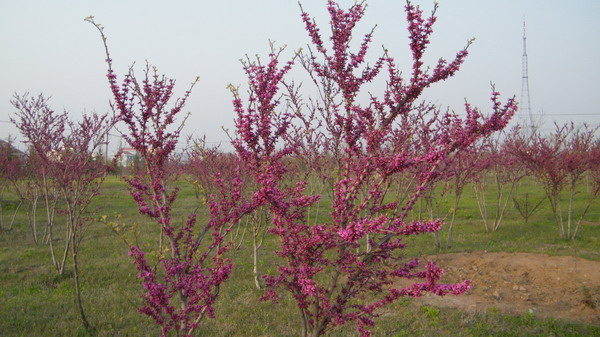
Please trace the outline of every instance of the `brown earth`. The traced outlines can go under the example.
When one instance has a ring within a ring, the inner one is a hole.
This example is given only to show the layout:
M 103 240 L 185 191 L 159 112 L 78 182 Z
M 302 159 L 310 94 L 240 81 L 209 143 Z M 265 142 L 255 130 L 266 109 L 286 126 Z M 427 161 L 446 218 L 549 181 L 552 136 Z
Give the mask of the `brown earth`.
M 523 314 L 530 313 L 537 317 L 552 318 L 574 321 L 580 321 L 600 325 L 600 262 L 569 256 L 554 256 L 526 253 L 500 253 L 473 252 L 469 253 L 456 253 L 428 256 L 427 259 L 435 261 L 445 270 L 444 283 L 458 282 L 467 279 L 473 280 L 472 290 L 465 295 L 440 297 L 433 295 L 427 295 L 415 301 L 418 303 L 442 307 L 450 307 L 469 312 L 483 312 L 493 307 L 504 313 L 513 314 Z

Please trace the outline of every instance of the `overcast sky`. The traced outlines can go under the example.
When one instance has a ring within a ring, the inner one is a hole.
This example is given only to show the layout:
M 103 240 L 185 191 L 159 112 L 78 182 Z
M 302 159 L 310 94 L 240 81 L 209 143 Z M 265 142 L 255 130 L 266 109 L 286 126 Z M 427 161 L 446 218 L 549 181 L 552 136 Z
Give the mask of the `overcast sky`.
M 14 110 L 10 103 L 14 92 L 52 95 L 51 104 L 55 110 L 67 110 L 75 117 L 83 111 L 108 111 L 110 94 L 105 75 L 104 52 L 98 32 L 84 18 L 90 14 L 104 26 L 117 73 L 122 76 L 134 61 L 140 73 L 145 60 L 158 67 L 160 72 L 177 80 L 178 93 L 183 92 L 197 75 L 201 78 L 184 110 L 192 112 L 184 132 L 201 136 L 205 134 L 209 142 L 227 142 L 227 137 L 221 127 L 232 128 L 233 114 L 227 84 L 244 85 L 245 81 L 239 60 L 246 55 L 266 55 L 270 39 L 278 45 L 287 45 L 290 52 L 307 45 L 309 41 L 300 18 L 300 9 L 296 0 L 236 0 L 206 1 L 106 0 L 102 1 L 62 0 L 15 1 L 1 0 L 0 5 L 0 68 L 0 138 L 18 134 L 16 128 L 7 122 Z M 431 66 L 438 57 L 451 58 L 473 36 L 476 40 L 462 69 L 455 77 L 424 92 L 427 99 L 460 112 L 465 98 L 485 111 L 489 109 L 490 81 L 505 97 L 521 95 L 523 18 L 527 24 L 527 50 L 529 58 L 529 80 L 532 110 L 535 114 L 544 113 L 545 128 L 551 127 L 553 119 L 562 124 L 566 121 L 600 124 L 600 0 L 439 0 L 438 18 L 427 60 Z M 397 0 L 371 0 L 358 30 L 363 34 L 377 24 L 371 56 L 378 56 L 383 44 L 406 70 L 410 68 L 405 15 L 403 9 L 405 2 Z M 303 0 L 303 6 L 327 33 L 328 19 L 324 0 Z M 433 0 L 415 0 L 427 12 L 433 8 Z M 346 8 L 355 1 L 344 0 L 339 3 Z

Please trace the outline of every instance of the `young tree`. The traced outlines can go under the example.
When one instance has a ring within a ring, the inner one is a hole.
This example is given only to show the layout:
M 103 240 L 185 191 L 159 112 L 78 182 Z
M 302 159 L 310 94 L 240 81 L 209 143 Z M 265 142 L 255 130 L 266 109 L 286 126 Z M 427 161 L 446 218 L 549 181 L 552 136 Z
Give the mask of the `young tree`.
M 184 165 L 183 171 L 185 174 L 185 178 L 194 188 L 196 196 L 202 203 L 206 203 L 210 198 L 211 195 L 218 193 L 219 186 L 216 183 L 214 177 L 220 174 L 225 180 L 233 180 L 237 167 L 237 163 L 233 154 L 225 152 L 217 146 L 208 146 L 203 138 L 191 140 L 191 146 L 186 150 L 187 158 Z
M 304 109 L 317 108 L 320 116 L 326 116 L 324 134 L 331 139 L 337 172 L 332 184 L 332 203 L 328 221 L 310 224 L 305 211 L 322 197 L 305 194 L 308 181 L 299 181 L 291 186 L 283 184 L 286 174 L 285 158 L 296 152 L 297 142 L 284 142 L 298 112 L 282 105 L 279 90 L 287 87 L 286 99 L 300 101 L 295 87 L 283 81 L 294 61 L 279 65 L 280 51 L 273 50 L 264 64 L 259 60 L 244 63 L 244 69 L 249 79 L 248 97 L 245 104 L 238 89 L 232 87 L 234 108 L 237 114 L 235 147 L 241 159 L 247 163 L 260 187 L 253 195 L 253 205 L 268 205 L 273 216 L 270 232 L 280 238 L 280 247 L 277 254 L 286 262 L 278 267 L 277 274 L 264 277 L 268 290 L 263 298 L 277 300 L 277 290 L 282 288 L 291 293 L 299 310 L 302 336 L 321 336 L 334 327 L 354 321 L 361 336 L 369 336 L 368 327 L 372 325 L 378 309 L 404 296 L 420 296 L 426 292 L 442 295 L 462 293 L 471 287 L 469 281 L 451 285 L 439 284 L 443 271 L 432 262 L 427 263 L 424 270 L 418 271 L 419 261 L 413 258 L 395 269 L 386 265 L 404 246 L 402 237 L 437 231 L 443 223 L 439 220 L 408 221 L 408 214 L 431 180 L 440 174 L 440 163 L 455 151 L 466 148 L 478 139 L 504 127 L 517 108 L 513 98 L 502 106 L 496 91 L 492 93 L 493 111 L 488 119 L 483 119 L 480 111 L 466 104 L 466 121 L 451 113 L 442 114 L 434 124 L 434 145 L 423 154 L 412 149 L 396 153 L 391 145 L 393 131 L 399 127 L 396 121 L 412 113 L 423 90 L 432 84 L 450 78 L 459 68 L 467 54 L 467 49 L 461 50 L 451 63 L 441 59 L 431 72 L 424 67 L 423 58 L 436 17 L 424 18 L 421 10 L 409 2 L 406 8 L 413 60 L 412 74 L 408 80 L 403 79 L 393 58 L 386 53 L 371 66 L 364 66 L 372 32 L 366 35 L 357 52 L 350 52 L 351 33 L 364 14 L 364 2 L 357 3 L 348 10 L 344 10 L 331 0 L 327 6 L 331 18 L 332 52 L 327 49 L 315 22 L 303 11 L 302 18 L 316 51 L 299 56 L 319 88 L 323 100 L 315 105 L 300 105 Z M 386 189 L 393 177 L 419 164 L 423 164 L 414 190 L 402 207 L 397 207 L 398 202 L 385 199 Z M 362 104 L 359 95 L 364 85 L 374 80 L 386 67 L 387 87 L 381 98 L 371 94 L 367 104 Z M 424 278 L 424 282 L 397 290 L 392 284 L 396 278 Z M 360 243 L 369 237 L 370 251 L 359 250 Z
M 507 149 L 507 144 L 511 142 L 511 134 L 507 135 L 503 142 L 498 139 L 487 139 L 480 154 L 479 158 L 476 164 L 483 171 L 476 178 L 474 182 L 474 190 L 478 205 L 479 210 L 487 233 L 498 231 L 512 195 L 518 182 L 525 176 L 524 170 L 517 160 Z M 491 200 L 491 208 L 486 195 L 489 185 L 489 180 L 494 180 L 496 192 Z M 517 131 L 513 130 L 513 134 Z
M 9 137 L 8 142 L 0 142 L 0 232 L 6 229 L 11 230 L 13 226 L 16 216 L 23 202 L 21 198 L 18 205 L 16 206 L 7 229 L 5 228 L 4 217 L 4 192 L 9 190 L 13 181 L 20 179 L 22 177 L 24 162 L 23 158 L 16 151 L 12 144 L 13 140 Z
M 84 326 L 87 330 L 93 330 L 84 310 L 81 292 L 79 264 L 79 250 L 85 231 L 90 220 L 89 208 L 93 198 L 99 194 L 100 188 L 109 170 L 109 166 L 96 156 L 98 150 L 103 143 L 104 137 L 114 123 L 107 115 L 90 114 L 84 116 L 81 122 L 69 121 L 69 134 L 64 140 L 64 148 L 55 158 L 51 158 L 51 165 L 55 173 L 55 183 L 61 193 L 65 206 L 67 237 L 67 247 L 71 247 L 70 251 L 74 270 L 74 276 L 77 303 Z
M 568 238 L 575 240 L 582 221 L 590 207 L 598 192 L 596 184 L 596 180 L 592 185 L 586 205 L 580 215 L 578 222 L 573 219 L 574 214 L 573 203 L 578 183 L 584 178 L 586 173 L 590 172 L 594 172 L 598 165 L 596 154 L 598 141 L 595 137 L 595 134 L 599 128 L 584 124 L 579 127 L 573 129 L 563 151 L 561 160 L 567 174 L 568 189 L 569 197 L 568 201 L 566 234 Z M 573 128 L 573 123 L 570 127 Z
M 69 249 L 66 245 L 61 258 L 56 257 L 53 246 L 53 230 L 57 204 L 60 197 L 60 193 L 57 187 L 53 183 L 53 175 L 57 172 L 53 172 L 52 159 L 57 156 L 63 147 L 64 133 L 68 118 L 67 112 L 59 113 L 55 112 L 49 105 L 49 98 L 41 94 L 36 97 L 29 97 L 28 93 L 20 95 L 16 94 L 11 102 L 17 111 L 11 120 L 25 138 L 30 147 L 29 157 L 32 171 L 30 171 L 33 184 L 29 186 L 33 206 L 30 221 L 34 242 L 38 244 L 38 233 L 36 219 L 37 201 L 39 197 L 43 197 L 46 214 L 45 241 L 50 245 L 52 259 L 58 273 L 62 274 Z
M 485 159 L 482 158 L 481 148 L 482 142 L 456 153 L 446 161 L 446 166 L 444 167 L 449 184 L 454 196 L 451 218 L 449 223 L 446 244 L 446 248 L 452 247 L 452 236 L 457 213 L 464 188 L 467 184 L 474 181 L 486 167 Z
M 248 173 L 242 166 L 240 171 L 236 171 L 236 166 L 239 162 L 234 158 L 235 154 L 222 152 L 218 147 L 207 147 L 203 139 L 194 141 L 194 144 L 188 152 L 188 160 L 186 166 L 186 173 L 190 182 L 194 186 L 197 198 L 201 199 L 204 203 L 210 199 L 210 195 L 217 193 L 219 187 L 215 182 L 214 177 L 220 174 L 224 180 L 230 180 L 236 178 L 227 174 L 237 174 L 241 173 L 242 191 L 254 190 L 253 186 L 246 186 L 253 182 L 243 173 Z M 250 227 L 252 244 L 253 280 L 257 289 L 261 289 L 259 269 L 259 252 L 262 247 L 269 223 L 270 224 L 268 211 L 264 206 L 245 216 L 243 228 L 241 223 L 237 224 L 235 233 L 232 238 L 237 242 L 239 248 L 243 243 L 248 227 Z M 240 237 L 240 230 L 243 230 Z
M 504 153 L 511 158 L 512 165 L 515 169 L 515 172 L 521 172 L 523 178 L 533 176 L 529 167 L 522 162 L 516 154 L 517 150 L 528 146 L 529 138 L 531 134 L 521 126 L 517 125 L 509 132 L 503 144 Z M 516 189 L 515 196 L 512 197 L 514 207 L 527 224 L 532 216 L 538 211 L 542 209 L 542 205 L 546 198 L 545 196 L 534 200 L 533 201 L 528 190 L 524 191 L 522 198 L 518 194 L 520 184 L 517 184 Z
M 586 205 L 579 218 L 575 227 L 572 237 L 576 238 L 582 223 L 585 216 L 589 210 L 592 203 L 595 199 L 600 193 L 600 139 L 596 138 L 593 142 L 587 158 L 587 163 L 589 170 L 588 172 L 589 176 L 590 184 L 588 188 L 588 199 Z
M 139 311 L 152 318 L 160 327 L 163 337 L 172 331 L 179 336 L 190 336 L 205 316 L 214 317 L 213 306 L 217 298 L 220 286 L 230 275 L 233 263 L 223 255 L 231 246 L 226 237 L 232 227 L 246 211 L 240 200 L 241 181 L 238 176 L 227 182 L 217 174 L 214 178 L 217 192 L 207 201 L 211 219 L 196 232 L 196 214 L 192 212 L 182 226 L 172 223 L 171 211 L 179 191 L 168 183 L 175 177 L 169 168 L 183 124 L 172 130 L 176 118 L 183 108 L 198 78 L 192 84 L 185 94 L 170 107 L 169 103 L 173 95 L 175 81 L 158 74 L 156 69 L 147 66 L 141 79 L 137 78 L 132 68 L 124 77 L 122 84 L 118 84 L 102 27 L 94 21 L 92 16 L 85 19 L 90 22 L 99 30 L 105 49 L 108 69 L 107 76 L 114 100 L 113 108 L 129 131 L 124 136 L 129 145 L 139 153 L 143 162 L 143 172 L 128 179 L 131 195 L 138 205 L 140 213 L 156 221 L 160 228 L 159 256 L 155 267 L 148 261 L 142 248 L 130 244 L 130 255 L 133 259 L 143 284 L 145 305 Z M 166 247 L 162 247 L 162 239 L 166 238 Z

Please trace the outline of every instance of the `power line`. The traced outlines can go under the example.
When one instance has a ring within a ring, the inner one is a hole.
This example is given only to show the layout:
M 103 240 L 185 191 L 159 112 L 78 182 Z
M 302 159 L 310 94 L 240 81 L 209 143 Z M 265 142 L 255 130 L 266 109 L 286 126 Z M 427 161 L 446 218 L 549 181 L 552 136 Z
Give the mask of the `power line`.
M 550 114 L 541 113 L 537 114 L 531 114 L 534 116 L 600 116 L 600 113 L 577 113 L 569 114 L 565 113 L 561 114 Z

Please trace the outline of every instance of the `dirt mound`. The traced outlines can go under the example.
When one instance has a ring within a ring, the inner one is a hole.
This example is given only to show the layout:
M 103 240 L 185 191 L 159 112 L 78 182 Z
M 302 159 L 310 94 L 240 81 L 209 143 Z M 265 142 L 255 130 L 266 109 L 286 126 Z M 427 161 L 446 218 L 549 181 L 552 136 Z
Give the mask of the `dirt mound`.
M 421 303 L 443 307 L 452 307 L 471 312 L 482 312 L 494 307 L 504 313 L 517 314 L 531 313 L 538 317 L 550 317 L 567 320 L 582 321 L 594 324 L 600 324 L 600 262 L 586 260 L 581 258 L 566 256 L 553 256 L 525 253 L 500 253 L 472 252 L 428 256 L 427 259 L 435 261 L 445 270 L 443 282 L 448 283 L 469 279 L 473 281 L 473 288 L 468 294 L 457 296 L 446 296 L 442 298 L 434 295 L 429 295 L 417 300 Z

